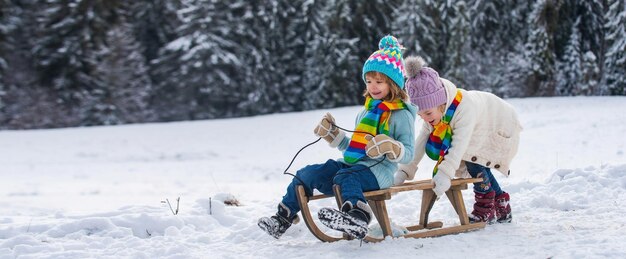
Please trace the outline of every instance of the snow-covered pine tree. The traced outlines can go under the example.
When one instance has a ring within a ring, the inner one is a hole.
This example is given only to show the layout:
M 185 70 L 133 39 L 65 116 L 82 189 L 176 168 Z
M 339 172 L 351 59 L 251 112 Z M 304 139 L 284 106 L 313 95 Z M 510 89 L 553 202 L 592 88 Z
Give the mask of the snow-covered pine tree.
M 24 68 L 31 61 L 24 59 L 25 54 L 28 47 L 27 41 L 28 37 L 25 32 L 29 30 L 29 25 L 25 21 L 33 20 L 27 15 L 31 13 L 26 10 L 30 5 L 30 1 L 20 1 L 19 6 L 16 1 L 8 0 L 0 0 L 0 129 L 12 126 L 11 119 L 15 117 L 12 113 L 16 110 L 20 110 L 19 104 L 22 100 L 16 98 L 17 92 L 22 92 L 32 83 L 23 79 L 31 77 L 28 73 L 33 71 Z
M 266 16 L 265 9 L 259 10 L 261 2 L 252 5 L 243 3 L 233 6 L 231 12 L 238 17 L 238 21 L 234 23 L 235 26 L 232 31 L 232 36 L 240 41 L 241 45 L 238 49 L 237 55 L 242 60 L 240 68 L 237 72 L 240 78 L 238 89 L 243 95 L 237 106 L 240 115 L 247 115 L 263 113 L 269 113 L 273 109 L 268 105 L 273 101 L 267 91 L 268 86 L 266 77 L 271 73 L 272 64 L 266 64 L 267 56 L 271 54 L 265 48 L 266 37 L 267 37 L 266 31 L 269 27 Z
M 354 100 L 358 99 L 350 89 L 346 82 L 354 83 L 346 73 L 354 71 L 355 45 L 340 32 L 341 27 L 333 27 L 341 21 L 342 8 L 334 9 L 334 2 L 322 1 L 268 1 L 252 6 L 246 6 L 242 24 L 246 26 L 236 32 L 244 44 L 242 54 L 246 64 L 242 72 L 245 73 L 242 84 L 249 88 L 247 99 L 239 105 L 241 109 L 253 114 L 307 109 L 309 107 L 352 104 L 357 103 L 346 100 L 344 91 Z M 310 92 L 315 92 L 321 95 L 315 95 Z
M 444 70 L 448 61 L 448 53 L 446 52 L 450 37 L 449 19 L 450 15 L 449 14 L 452 10 L 451 5 L 454 4 L 450 1 L 440 1 L 426 0 L 423 5 L 425 14 L 430 17 L 429 19 L 433 21 L 432 28 L 435 44 L 428 51 L 432 60 L 429 62 L 429 66 L 432 67 L 439 72 L 442 77 L 446 76 Z
M 555 0 L 538 0 L 533 6 L 533 10 L 528 19 L 529 34 L 525 46 L 524 58 L 528 60 L 530 66 L 526 72 L 527 74 L 525 89 L 525 96 L 551 96 L 555 94 L 555 62 L 553 38 L 552 33 L 557 23 L 558 6 Z
M 344 16 L 347 31 L 344 37 L 349 38 L 359 38 L 360 60 L 365 61 L 370 54 L 375 51 L 378 45 L 378 41 L 384 36 L 388 34 L 393 34 L 391 28 L 394 12 L 402 2 L 402 0 L 392 0 L 390 1 L 382 0 L 362 1 L 356 0 L 350 0 L 346 1 L 339 1 L 339 4 L 347 4 L 348 9 L 344 10 L 351 12 L 352 17 Z
M 190 120 L 191 114 L 192 106 L 188 96 L 190 94 L 182 91 L 186 90 L 181 83 L 183 76 L 180 70 L 180 58 L 189 47 L 189 43 L 183 38 L 170 42 L 160 50 L 156 58 L 151 61 L 150 66 L 150 77 L 152 78 L 153 92 L 150 103 L 152 108 L 158 116 L 158 120 L 163 121 Z
M 131 25 L 122 17 L 112 29 L 107 32 L 106 47 L 102 49 L 103 56 L 94 74 L 106 87 L 97 92 L 98 94 L 91 95 L 91 103 L 95 103 L 94 110 L 91 114 L 100 117 L 91 119 L 106 125 L 144 122 L 154 120 L 154 114 L 150 112 L 148 100 L 152 92 L 151 84 L 142 50 L 139 43 L 134 37 Z
M 554 50 L 556 57 L 562 61 L 566 59 L 565 55 L 572 55 L 567 51 L 571 51 L 570 44 L 573 31 L 573 24 L 577 23 L 576 33 L 580 34 L 578 43 L 580 60 L 580 78 L 575 82 L 562 82 L 561 79 L 556 83 L 562 85 L 568 84 L 575 87 L 564 93 L 576 95 L 587 94 L 591 94 L 598 91 L 597 86 L 601 77 L 601 72 L 603 64 L 603 57 L 602 55 L 605 51 L 605 42 L 604 31 L 602 30 L 604 10 L 606 6 L 605 1 L 601 0 L 582 1 L 574 0 L 562 0 L 558 1 L 559 9 L 558 16 L 559 22 L 553 36 L 555 49 Z M 566 69 L 567 64 L 560 64 L 559 69 Z
M 459 87 L 468 88 L 475 88 L 468 84 L 468 76 L 472 75 L 468 71 L 471 66 L 469 55 L 470 53 L 470 45 L 471 41 L 470 36 L 470 23 L 468 9 L 465 1 L 456 1 L 448 8 L 450 8 L 447 13 L 449 39 L 446 48 L 447 57 L 445 70 L 443 70 L 446 77 L 453 82 Z
M 131 1 L 128 21 L 133 23 L 134 37 L 140 44 L 147 67 L 152 87 L 150 107 L 151 111 L 159 111 L 145 119 L 150 120 L 154 119 L 161 120 L 186 119 L 189 113 L 181 111 L 181 107 L 187 104 L 174 104 L 169 98 L 176 96 L 175 100 L 179 100 L 176 92 L 156 91 L 155 85 L 161 86 L 176 82 L 168 81 L 171 77 L 175 75 L 173 70 L 178 69 L 178 53 L 165 51 L 165 46 L 177 38 L 177 30 L 181 22 L 177 14 L 182 5 L 181 0 L 155 0 L 151 1 Z
M 331 7 L 329 20 L 327 22 L 328 29 L 333 35 L 331 38 L 325 39 L 327 51 L 334 52 L 332 56 L 338 58 L 334 63 L 334 72 L 330 72 L 329 82 L 330 86 L 328 93 L 335 104 L 335 107 L 340 106 L 360 104 L 363 99 L 360 93 L 363 93 L 364 85 L 361 72 L 362 66 L 371 53 L 377 49 L 377 44 L 380 37 L 374 42 L 366 42 L 357 36 L 354 30 L 354 23 L 360 23 L 365 22 L 359 18 L 355 18 L 354 14 L 358 8 L 353 0 L 336 0 Z M 320 62 L 328 62 L 333 60 L 328 59 Z M 325 64 L 321 63 L 317 66 Z
M 305 93 L 301 93 L 301 74 L 303 67 L 304 40 L 303 29 L 304 22 L 302 9 L 304 1 L 289 1 L 285 0 L 275 1 L 263 0 L 254 5 L 241 4 L 237 10 L 241 18 L 238 22 L 239 26 L 234 32 L 236 38 L 242 42 L 242 47 L 237 51 L 242 60 L 242 68 L 239 72 L 242 79 L 240 83 L 245 96 L 237 107 L 246 114 L 259 114 L 274 112 L 283 112 L 293 110 L 292 105 L 301 105 L 299 102 Z
M 604 18 L 606 7 L 606 0 L 590 0 L 586 1 L 575 1 L 578 5 L 577 11 L 578 13 L 577 17 L 581 19 L 579 29 L 581 33 L 581 38 L 582 42 L 581 47 L 584 51 L 590 50 L 597 54 L 603 51 L 604 32 L 603 28 L 605 23 Z
M 185 0 L 179 13 L 181 26 L 177 30 L 178 38 L 169 43 L 161 52 L 159 58 L 153 61 L 155 69 L 154 73 L 155 91 L 154 103 L 157 107 L 157 112 L 166 120 L 195 119 L 202 119 L 232 116 L 236 111 L 236 106 L 240 99 L 241 92 L 236 87 L 241 85 L 237 78 L 242 63 L 236 52 L 239 45 L 229 36 L 232 31 L 232 18 L 230 5 L 238 4 L 211 0 Z
M 473 49 L 474 47 L 481 55 L 490 54 L 494 45 L 501 47 L 505 43 L 501 38 L 503 33 L 508 33 L 505 29 L 509 20 L 507 20 L 509 12 L 502 12 L 503 9 L 510 9 L 503 0 L 476 0 L 474 1 L 467 1 L 470 8 L 472 36 L 471 40 Z
M 561 60 L 558 65 L 559 70 L 558 73 L 558 78 L 556 88 L 557 95 L 574 95 L 577 91 L 576 89 L 581 82 L 582 76 L 582 67 L 581 63 L 582 61 L 580 45 L 580 33 L 578 29 L 580 21 L 578 18 L 575 23 L 571 27 L 570 37 Z
M 502 12 L 499 10 L 510 9 L 502 0 L 496 0 L 490 1 L 480 0 L 468 1 L 470 22 L 470 42 L 471 46 L 468 50 L 467 54 L 470 61 L 471 59 L 471 65 L 467 65 L 468 74 L 466 78 L 466 88 L 490 91 L 497 87 L 498 75 L 497 69 L 501 69 L 502 65 L 497 62 L 501 60 L 502 55 L 508 52 L 504 45 L 505 38 L 501 35 L 508 32 L 503 29 L 507 26 L 507 21 L 511 22 L 509 18 L 505 16 L 511 12 Z
M 107 32 L 113 23 L 114 25 L 118 17 L 116 10 L 123 1 L 113 0 L 49 0 L 39 5 L 38 16 L 39 25 L 35 34 L 32 53 L 34 57 L 39 81 L 43 86 L 53 89 L 57 94 L 58 102 L 64 105 L 67 110 L 66 116 L 69 124 L 92 125 L 98 125 L 104 123 L 95 119 L 98 115 L 90 114 L 94 111 L 91 107 L 98 104 L 88 103 L 92 95 L 103 91 L 107 86 L 93 74 L 100 62 Z M 78 121 L 74 121 L 77 117 Z
M 304 100 L 311 97 L 308 92 L 302 87 L 303 83 L 303 75 L 306 69 L 305 64 L 306 39 L 308 20 L 306 13 L 307 5 L 307 0 L 277 0 L 267 4 L 273 8 L 266 10 L 272 13 L 270 23 L 273 24 L 268 31 L 269 36 L 266 43 L 270 52 L 270 61 L 274 68 L 268 75 L 271 83 L 275 85 L 275 89 L 270 90 L 276 95 L 273 98 L 275 104 L 275 111 L 283 112 L 303 110 Z
M 331 33 L 328 25 L 331 15 L 330 8 L 334 7 L 335 1 L 310 1 L 303 5 L 306 23 L 304 39 L 305 47 L 302 59 L 304 66 L 302 77 L 302 87 L 308 98 L 303 98 L 302 103 L 303 109 L 307 110 L 325 107 L 333 107 L 336 101 L 332 99 L 332 90 L 331 77 L 339 59 L 335 56 L 334 44 L 337 39 L 337 37 Z
M 0 0 L 0 122 L 3 122 L 5 119 L 4 106 L 5 108 L 4 96 L 6 95 L 5 88 L 4 75 L 6 72 L 8 67 L 7 62 L 5 58 L 6 53 L 11 51 L 11 46 L 8 41 L 9 39 L 8 35 L 13 29 L 14 24 L 11 20 L 12 14 L 10 10 L 11 6 L 9 0 Z
M 581 53 L 585 53 L 583 56 L 583 80 L 578 90 L 578 94 L 589 95 L 598 91 L 596 88 L 601 78 L 600 72 L 603 68 L 605 48 L 605 40 L 604 19 L 606 0 L 588 0 L 586 1 L 576 1 L 577 5 L 577 17 L 581 19 L 579 28 L 581 35 Z
M 3 96 L 0 97 L 3 106 L 0 112 L 0 128 L 17 129 L 24 129 L 46 127 L 54 127 L 64 122 L 56 116 L 60 113 L 54 98 L 49 97 L 55 93 L 50 89 L 44 89 L 39 86 L 34 78 L 35 72 L 32 65 L 31 48 L 31 40 L 35 37 L 32 33 L 37 22 L 34 13 L 34 8 L 38 3 L 34 0 L 26 0 L 16 1 L 8 0 L 1 3 L 0 7 L 3 13 L 0 17 L 0 26 L 4 39 L 0 40 L 3 50 L 2 58 L 5 62 L 3 83 L 4 83 Z
M 471 63 L 465 68 L 469 71 L 467 78 L 468 88 L 494 92 L 501 96 L 521 96 L 520 89 L 519 76 L 515 76 L 519 71 L 520 60 L 510 58 L 520 56 L 525 38 L 527 16 L 530 9 L 528 1 L 482 0 L 467 1 L 470 8 L 469 15 L 471 22 L 471 47 L 468 53 Z
M 436 52 L 438 42 L 436 38 L 440 33 L 435 25 L 434 17 L 428 14 L 438 13 L 434 2 L 430 0 L 404 0 L 399 7 L 395 10 L 394 14 L 396 18 L 392 20 L 392 30 L 397 33 L 398 39 L 406 49 L 403 53 L 405 57 L 416 55 L 421 56 L 429 64 L 433 59 L 432 54 Z
M 592 50 L 587 50 L 582 56 L 581 68 L 582 68 L 582 79 L 579 85 L 576 89 L 575 95 L 591 95 L 598 90 L 600 77 L 600 69 L 598 65 L 598 59 Z
M 345 82 L 348 74 L 354 69 L 352 65 L 359 62 L 354 45 L 355 40 L 342 38 L 332 27 L 342 10 L 337 10 L 335 1 L 310 1 L 305 4 L 306 14 L 305 43 L 305 51 L 302 60 L 304 65 L 302 87 L 306 97 L 301 100 L 304 109 L 308 110 L 341 106 L 351 102 L 342 97 L 347 95 Z
M 609 0 L 609 9 L 606 15 L 605 20 L 606 39 L 608 48 L 604 56 L 604 85 L 600 90 L 600 94 L 622 95 L 626 95 L 626 0 Z
M 177 12 L 182 6 L 181 0 L 152 0 L 148 1 L 129 1 L 127 5 L 130 5 L 129 10 L 129 17 L 128 21 L 133 23 L 134 36 L 141 45 L 146 62 L 149 62 L 158 57 L 159 50 L 176 38 L 176 30 L 180 25 L 180 21 L 177 16 Z
M 390 34 L 397 36 L 391 27 L 394 12 L 401 4 L 403 0 L 394 0 L 390 1 L 380 0 L 365 1 L 353 0 L 336 0 L 336 6 L 337 10 L 333 13 L 333 17 L 330 26 L 332 31 L 347 43 L 352 41 L 350 49 L 355 48 L 356 51 L 345 55 L 354 55 L 354 62 L 351 62 L 351 66 L 341 70 L 346 72 L 345 76 L 342 80 L 334 83 L 342 86 L 334 93 L 339 97 L 335 98 L 345 100 L 342 105 L 350 105 L 361 104 L 364 99 L 361 94 L 364 89 L 364 85 L 361 73 L 362 66 L 371 53 L 377 50 L 379 40 L 384 36 Z M 405 43 L 404 39 L 399 38 L 400 43 Z

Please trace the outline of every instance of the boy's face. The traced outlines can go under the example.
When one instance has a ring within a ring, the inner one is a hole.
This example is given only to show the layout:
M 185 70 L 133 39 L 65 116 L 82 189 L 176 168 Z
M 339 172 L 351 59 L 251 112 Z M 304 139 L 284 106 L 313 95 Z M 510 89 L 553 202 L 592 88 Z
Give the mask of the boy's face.
M 378 75 L 375 73 L 367 73 L 365 77 L 366 81 L 366 88 L 369 94 L 375 99 L 379 100 L 384 98 L 389 95 L 390 91 L 390 86 L 386 79 L 382 75 Z
M 438 124 L 441 120 L 443 115 L 442 107 L 441 106 L 437 106 L 426 110 L 419 111 L 418 114 L 422 119 L 428 123 L 433 126 Z

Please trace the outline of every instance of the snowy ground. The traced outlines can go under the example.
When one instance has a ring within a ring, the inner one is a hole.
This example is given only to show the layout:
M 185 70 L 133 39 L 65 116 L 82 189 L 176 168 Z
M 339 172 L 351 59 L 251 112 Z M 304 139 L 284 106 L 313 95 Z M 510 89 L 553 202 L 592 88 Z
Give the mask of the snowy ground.
M 274 240 L 256 227 L 258 217 L 272 215 L 291 177 L 281 174 L 298 148 L 315 139 L 312 133 L 313 127 L 326 110 L 221 120 L 104 127 L 0 132 L 0 258 L 118 258 L 122 257 L 145 258 L 416 258 L 490 257 L 517 258 L 626 258 L 626 154 L 626 97 L 589 97 L 585 98 L 537 98 L 508 100 L 516 107 L 525 128 L 519 152 L 513 164 L 511 177 L 496 176 L 504 189 L 511 194 L 514 219 L 512 224 L 496 224 L 475 232 L 425 239 L 390 239 L 374 244 L 345 241 L 324 244 L 310 234 L 304 224 L 295 225 L 279 240 Z M 397 194 L 387 205 L 394 224 L 408 225 L 417 221 L 420 198 L 417 192 Z M 322 142 L 302 152 L 291 171 L 310 163 L 316 163 L 341 155 Z M 435 204 L 431 217 L 451 224 L 458 220 L 445 197 Z M 340 125 L 350 128 L 359 107 L 331 109 Z M 428 177 L 432 163 L 424 160 L 418 176 L 421 180 Z M 180 197 L 179 215 L 174 215 L 164 200 L 168 199 L 176 209 L 176 197 Z M 334 204 L 328 199 L 311 203 L 314 210 Z M 473 205 L 472 190 L 465 190 L 465 206 Z M 242 206 L 225 206 L 223 201 L 234 197 Z

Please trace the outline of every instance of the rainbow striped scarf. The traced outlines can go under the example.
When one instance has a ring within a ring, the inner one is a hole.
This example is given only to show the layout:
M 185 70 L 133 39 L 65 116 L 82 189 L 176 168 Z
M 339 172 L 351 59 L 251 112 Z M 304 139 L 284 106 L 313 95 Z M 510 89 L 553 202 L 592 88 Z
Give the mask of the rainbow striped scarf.
M 441 120 L 441 122 L 434 126 L 434 129 L 431 133 L 425 147 L 425 151 L 429 158 L 437 161 L 437 163 L 433 170 L 433 177 L 438 171 L 438 165 L 442 162 L 444 157 L 447 153 L 451 143 L 453 131 L 449 124 L 453 117 L 456 110 L 462 99 L 462 95 L 460 90 L 457 90 L 456 95 L 452 103 Z
M 406 109 L 406 104 L 397 98 L 395 101 L 387 102 L 367 97 L 365 104 L 366 113 L 357 126 L 355 132 L 352 136 L 348 147 L 344 153 L 344 161 L 351 164 L 355 163 L 366 156 L 365 148 L 368 141 L 365 138 L 366 135 L 376 136 L 378 134 L 389 134 L 389 125 L 388 121 L 392 110 Z

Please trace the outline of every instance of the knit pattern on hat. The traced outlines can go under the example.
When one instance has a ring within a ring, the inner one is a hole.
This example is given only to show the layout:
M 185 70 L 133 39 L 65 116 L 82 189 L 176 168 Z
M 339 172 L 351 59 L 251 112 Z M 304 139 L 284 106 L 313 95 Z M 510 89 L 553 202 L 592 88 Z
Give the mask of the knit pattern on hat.
M 420 111 L 430 109 L 446 103 L 447 98 L 443 84 L 439 77 L 438 73 L 433 69 L 429 67 L 425 67 L 425 61 L 420 57 L 408 57 L 406 60 L 406 69 L 408 78 L 406 84 L 408 94 L 412 103 L 418 106 Z
M 379 49 L 370 55 L 370 56 L 364 63 L 362 75 L 363 80 L 366 81 L 365 76 L 367 72 L 376 71 L 384 74 L 394 81 L 402 90 L 404 87 L 404 62 L 401 50 L 401 46 L 396 38 L 390 35 L 387 35 L 380 40 L 378 45 Z

